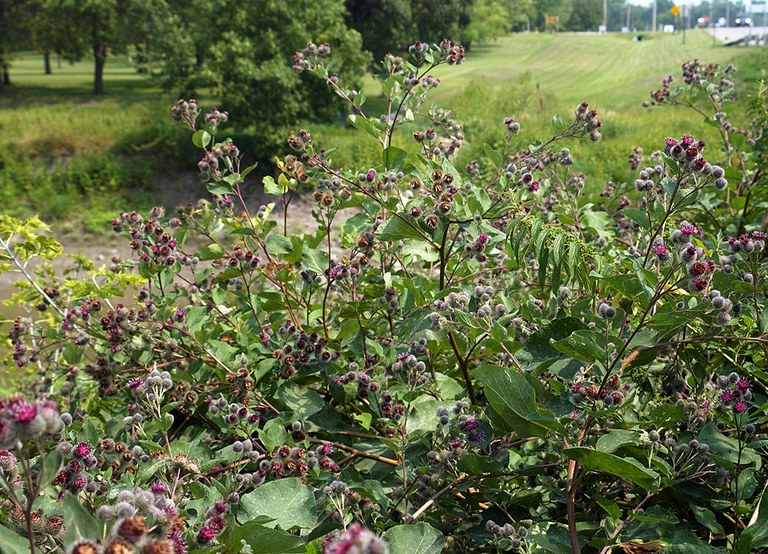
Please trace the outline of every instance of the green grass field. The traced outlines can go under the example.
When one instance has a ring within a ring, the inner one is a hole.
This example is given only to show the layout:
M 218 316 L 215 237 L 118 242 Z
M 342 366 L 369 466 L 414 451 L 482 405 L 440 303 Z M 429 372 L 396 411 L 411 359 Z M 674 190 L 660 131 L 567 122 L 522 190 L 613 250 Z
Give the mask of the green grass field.
M 635 145 L 649 152 L 660 147 L 665 137 L 690 132 L 712 139 L 712 130 L 691 112 L 680 109 L 646 110 L 639 105 L 666 75 L 678 75 L 681 62 L 697 57 L 706 62 L 726 63 L 755 60 L 755 50 L 717 47 L 704 31 L 689 32 L 683 45 L 680 35 L 645 35 L 643 42 L 626 35 L 513 34 L 492 44 L 472 47 L 463 66 L 439 68 L 443 83 L 433 96 L 438 103 L 452 106 L 458 120 L 465 123 L 468 146 L 461 155 L 466 160 L 480 155 L 483 142 L 499 142 L 503 134 L 501 119 L 512 114 L 524 125 L 517 146 L 523 147 L 533 140 L 549 138 L 551 116 L 560 113 L 567 122 L 579 102 L 586 101 L 601 112 L 604 140 L 598 144 L 572 144 L 578 169 L 587 173 L 590 190 L 600 190 L 605 180 L 630 180 L 625 159 Z M 125 58 L 109 58 L 105 75 L 106 94 L 98 98 L 91 95 L 92 67 L 88 61 L 54 67 L 54 75 L 44 75 L 41 55 L 27 54 L 17 56 L 10 71 L 13 84 L 0 98 L 0 166 L 32 160 L 42 163 L 43 171 L 83 158 L 98 166 L 111 165 L 88 182 L 87 196 L 92 195 L 91 228 L 95 228 L 116 209 L 130 209 L 138 197 L 142 206 L 153 201 L 152 173 L 160 171 L 166 179 L 193 160 L 183 132 L 171 124 L 167 113 L 175 98 L 163 94 L 148 77 L 138 74 Z M 50 219 L 65 218 L 83 207 L 83 186 L 61 185 L 55 176 L 43 187 L 31 185 L 25 173 L 0 172 L 0 201 L 23 198 L 12 206 L 18 213 L 39 211 Z M 345 163 L 365 162 L 375 155 L 375 143 L 355 131 L 336 125 L 307 124 L 324 146 L 338 147 L 337 161 Z M 376 98 L 377 84 L 373 78 L 366 81 L 369 114 L 381 110 L 382 102 Z M 148 176 L 120 179 L 121 168 L 134 169 L 144 163 Z M 398 136 L 402 144 L 408 143 L 407 132 Z M 237 128 L 237 114 L 232 114 L 232 122 Z M 110 181 L 99 187 L 98 178 Z
M 601 190 L 605 180 L 621 181 L 632 178 L 628 171 L 626 160 L 633 147 L 640 146 L 648 153 L 661 147 L 665 137 L 691 132 L 705 139 L 715 140 L 715 131 L 691 111 L 682 108 L 646 109 L 641 106 L 651 90 L 659 88 L 662 78 L 671 74 L 679 78 L 681 62 L 695 58 L 723 64 L 746 62 L 760 55 L 755 49 L 727 48 L 713 44 L 711 37 L 704 31 L 688 32 L 684 45 L 679 34 L 645 35 L 645 40 L 633 41 L 633 35 L 537 34 L 519 34 L 506 37 L 493 44 L 474 47 L 467 55 L 467 61 L 461 66 L 440 68 L 439 75 L 444 81 L 434 96 L 439 103 L 451 105 L 459 121 L 464 122 L 470 147 L 461 154 L 467 159 L 480 155 L 482 142 L 499 141 L 504 132 L 500 121 L 507 115 L 514 115 L 523 126 L 518 142 L 519 147 L 551 136 L 551 118 L 558 113 L 568 122 L 577 105 L 584 100 L 599 111 L 604 139 L 599 144 L 575 143 L 570 145 L 576 157 L 576 169 L 586 172 L 590 190 Z M 328 143 L 345 143 L 345 134 L 335 129 L 322 129 L 328 133 Z M 363 150 L 356 138 L 348 137 L 349 148 Z M 750 63 L 752 74 L 758 64 Z

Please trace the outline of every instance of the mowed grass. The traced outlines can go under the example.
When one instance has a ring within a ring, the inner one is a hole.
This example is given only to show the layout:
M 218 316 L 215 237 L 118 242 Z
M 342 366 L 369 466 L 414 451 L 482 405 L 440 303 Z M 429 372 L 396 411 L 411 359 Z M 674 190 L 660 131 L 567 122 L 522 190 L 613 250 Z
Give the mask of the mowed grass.
M 59 68 L 54 60 L 52 75 L 44 75 L 42 56 L 34 53 L 21 53 L 12 60 L 11 76 L 12 84 L 0 97 L 0 146 L 4 151 L 22 154 L 32 158 L 39 157 L 51 159 L 83 152 L 105 152 L 127 135 L 166 117 L 171 99 L 162 93 L 147 76 L 139 74 L 125 57 L 108 57 L 104 78 L 106 94 L 99 96 L 93 96 L 93 64 L 88 61 L 73 63 L 63 62 Z
M 661 148 L 665 137 L 692 133 L 713 143 L 717 138 L 716 131 L 693 112 L 684 108 L 642 108 L 641 102 L 650 98 L 649 92 L 660 87 L 662 78 L 673 74 L 680 83 L 680 67 L 683 61 L 698 58 L 707 63 L 736 63 L 756 53 L 750 49 L 728 48 L 713 44 L 712 38 L 704 31 L 690 31 L 684 45 L 679 34 L 645 34 L 642 41 L 631 40 L 634 35 L 538 34 L 516 34 L 503 38 L 492 44 L 473 47 L 462 66 L 440 67 L 437 74 L 443 81 L 432 97 L 438 104 L 452 107 L 457 119 L 465 124 L 468 146 L 462 153 L 462 161 L 482 156 L 482 142 L 500 144 L 504 133 L 502 119 L 513 114 L 522 125 L 522 130 L 515 143 L 515 148 L 523 148 L 532 142 L 552 136 L 551 118 L 559 113 L 565 123 L 571 121 L 575 109 L 583 100 L 599 111 L 604 139 L 595 145 L 581 140 L 562 143 L 573 150 L 576 160 L 575 170 L 587 173 L 589 190 L 601 190 L 606 180 L 625 181 L 633 178 L 628 169 L 627 158 L 633 147 L 640 146 L 647 153 Z M 323 127 L 321 135 L 330 144 L 342 143 L 354 152 L 366 151 L 359 136 L 352 137 L 349 132 Z M 370 82 L 366 88 L 371 94 L 375 89 L 376 83 Z M 374 99 L 372 104 L 381 110 L 382 105 Z

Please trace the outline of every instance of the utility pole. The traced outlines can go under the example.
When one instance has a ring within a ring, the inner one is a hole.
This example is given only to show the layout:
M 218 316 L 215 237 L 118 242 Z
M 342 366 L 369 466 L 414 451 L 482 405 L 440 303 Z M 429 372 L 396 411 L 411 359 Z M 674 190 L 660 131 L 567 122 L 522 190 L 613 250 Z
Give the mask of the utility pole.
M 605 29 L 606 34 L 607 32 L 607 0 L 603 0 L 603 25 Z
M 653 0 L 652 11 L 652 32 L 656 33 L 657 29 L 657 0 Z
M 628 1 L 627 4 L 626 24 L 627 32 L 631 32 L 630 21 L 631 23 L 631 5 Z
M 685 24 L 687 9 L 687 4 L 683 4 L 682 9 L 682 11 L 680 15 L 680 19 L 682 30 L 682 44 L 685 44 L 686 38 L 686 24 Z

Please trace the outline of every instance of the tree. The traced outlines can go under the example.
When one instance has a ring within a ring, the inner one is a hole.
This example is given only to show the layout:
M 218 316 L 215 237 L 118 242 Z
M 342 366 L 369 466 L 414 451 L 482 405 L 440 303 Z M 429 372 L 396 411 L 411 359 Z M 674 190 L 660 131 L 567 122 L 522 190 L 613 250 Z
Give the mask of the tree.
M 349 26 L 360 32 L 364 49 L 372 53 L 374 60 L 380 60 L 389 52 L 400 52 L 405 51 L 408 45 L 418 39 L 411 4 L 408 0 L 347 0 L 346 5 L 348 12 L 347 19 Z
M 597 30 L 598 26 L 602 24 L 603 13 L 602 10 L 602 4 L 594 0 L 573 0 L 573 10 L 567 21 L 567 28 L 572 31 L 582 31 Z
M 164 0 L 45 0 L 41 17 L 52 24 L 43 39 L 66 59 L 75 61 L 91 55 L 94 61 L 94 94 L 104 94 L 103 73 L 108 54 L 124 52 L 129 45 L 134 45 L 149 36 L 160 32 L 159 21 L 171 16 Z
M 153 55 L 153 70 L 159 74 L 168 90 L 178 91 L 211 86 L 226 108 L 238 114 L 238 121 L 254 140 L 256 147 L 248 149 L 263 159 L 271 156 L 289 133 L 289 122 L 338 118 L 340 105 L 329 99 L 325 86 L 309 76 L 297 74 L 292 68 L 294 54 L 306 46 L 308 40 L 329 44 L 338 63 L 333 70 L 356 78 L 362 76 L 370 59 L 363 50 L 361 35 L 345 26 L 345 5 L 334 0 L 295 0 L 287 10 L 284 3 L 276 0 L 262 0 L 244 3 L 230 0 L 218 0 L 195 15 L 209 27 L 199 42 L 194 34 L 197 24 L 175 12 L 182 22 L 183 37 L 179 39 L 177 47 Z M 182 81 L 181 88 L 174 81 L 170 76 Z M 158 54 L 166 55 L 166 59 L 158 59 Z
M 470 21 L 463 33 L 462 40 L 469 43 L 476 42 L 488 42 L 506 34 L 510 31 L 511 23 L 511 15 L 507 3 L 502 0 L 476 0 L 470 12 Z
M 470 23 L 470 16 L 475 0 L 424 0 L 420 2 L 413 3 L 413 14 L 419 41 L 438 42 L 445 38 L 450 38 L 463 43 L 467 46 L 462 32 Z
M 31 13 L 23 0 L 0 0 L 0 93 L 2 93 L 5 87 L 11 84 L 10 76 L 11 56 L 13 52 L 29 45 L 28 34 Z

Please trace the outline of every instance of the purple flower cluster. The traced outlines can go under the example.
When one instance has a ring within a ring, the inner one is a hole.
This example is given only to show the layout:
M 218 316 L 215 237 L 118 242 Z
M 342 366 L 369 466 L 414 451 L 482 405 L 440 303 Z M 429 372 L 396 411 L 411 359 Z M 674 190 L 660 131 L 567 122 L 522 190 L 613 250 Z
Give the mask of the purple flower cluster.
M 751 386 L 748 380 L 740 376 L 735 371 L 726 376 L 720 375 L 717 380 L 717 384 L 720 392 L 719 395 L 720 404 L 722 408 L 729 408 L 738 413 L 745 413 L 748 407 L 748 404 L 752 397 Z
M 327 535 L 323 541 L 323 554 L 388 554 L 389 550 L 388 544 L 371 531 L 359 523 L 353 523 L 343 532 Z
M 50 400 L 44 399 L 29 402 L 23 395 L 15 395 L 8 397 L 0 398 L 0 450 L 13 450 L 18 444 L 43 435 L 55 436 L 61 433 L 65 426 L 59 413 L 56 403 Z

